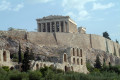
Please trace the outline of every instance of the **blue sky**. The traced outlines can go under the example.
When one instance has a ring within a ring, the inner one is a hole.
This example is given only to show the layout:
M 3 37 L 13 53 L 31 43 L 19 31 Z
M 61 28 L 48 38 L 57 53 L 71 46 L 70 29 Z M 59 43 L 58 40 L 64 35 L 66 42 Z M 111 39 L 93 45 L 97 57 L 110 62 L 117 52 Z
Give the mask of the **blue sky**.
M 93 34 L 102 35 L 103 32 L 106 31 L 109 33 L 112 40 L 118 39 L 120 43 L 120 0 L 0 0 L 0 30 L 8 30 L 9 27 L 11 27 L 19 29 L 26 29 L 29 31 L 35 31 L 35 30 L 37 27 L 36 20 L 37 18 L 41 18 L 45 16 L 54 15 L 68 15 L 76 22 L 78 27 L 82 26 L 85 27 L 86 27 L 88 35 L 89 34 Z

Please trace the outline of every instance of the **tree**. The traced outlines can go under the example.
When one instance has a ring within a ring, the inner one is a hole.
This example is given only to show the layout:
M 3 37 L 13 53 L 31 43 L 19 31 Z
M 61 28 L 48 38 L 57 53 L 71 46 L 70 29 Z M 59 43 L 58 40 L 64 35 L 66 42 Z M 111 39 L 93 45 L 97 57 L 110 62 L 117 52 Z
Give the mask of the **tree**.
M 18 64 L 20 64 L 22 60 L 21 53 L 21 46 L 19 41 L 19 46 L 18 57 Z
M 24 54 L 24 58 L 22 62 L 22 71 L 27 72 L 30 68 L 30 67 L 29 54 L 29 49 L 30 48 L 26 47 L 26 50 Z
M 116 43 L 118 43 L 119 44 L 118 40 L 116 38 Z
M 94 62 L 96 62 L 94 66 L 95 68 L 100 69 L 102 68 L 100 60 L 98 54 L 96 57 L 96 61 Z
M 9 26 L 8 31 L 11 31 L 15 29 L 11 27 L 10 27 Z
M 29 58 L 30 60 L 34 60 L 34 54 L 32 48 L 30 51 Z
M 111 38 L 110 38 L 108 33 L 107 32 L 103 32 L 103 37 L 107 38 L 107 39 L 111 40 Z
M 106 63 L 104 58 L 103 61 L 103 68 L 106 67 Z

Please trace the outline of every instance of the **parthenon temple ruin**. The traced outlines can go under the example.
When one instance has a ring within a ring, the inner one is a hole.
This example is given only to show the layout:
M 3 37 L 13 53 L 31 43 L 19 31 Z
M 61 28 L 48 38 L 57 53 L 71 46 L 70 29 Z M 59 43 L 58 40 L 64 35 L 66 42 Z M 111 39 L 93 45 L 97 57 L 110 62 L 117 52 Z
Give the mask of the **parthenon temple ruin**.
M 72 33 L 76 33 L 77 31 L 77 24 L 68 16 L 51 16 L 53 15 L 45 17 L 38 19 L 36 19 L 37 21 L 38 28 L 38 32 L 59 32 Z

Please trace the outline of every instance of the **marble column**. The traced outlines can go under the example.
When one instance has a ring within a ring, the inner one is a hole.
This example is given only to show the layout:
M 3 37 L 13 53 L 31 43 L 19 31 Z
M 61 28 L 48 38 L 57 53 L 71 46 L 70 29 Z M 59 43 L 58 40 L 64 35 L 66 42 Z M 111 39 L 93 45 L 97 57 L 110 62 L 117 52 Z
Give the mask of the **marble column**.
M 40 32 L 40 26 L 38 22 L 37 24 L 37 28 L 38 26 L 37 31 Z
M 48 28 L 47 26 L 47 22 L 45 23 L 46 31 L 47 33 L 48 31 L 47 27 Z
M 58 32 L 56 30 L 56 20 L 54 23 L 54 32 Z
M 52 22 L 50 22 L 50 32 L 52 32 Z
M 59 21 L 59 32 L 61 32 L 61 21 Z
M 63 21 L 63 32 L 65 32 L 66 24 L 65 26 L 65 21 Z
M 43 32 L 43 23 L 41 23 L 41 32 Z
M 69 32 L 69 22 L 67 20 L 67 28 L 66 32 Z

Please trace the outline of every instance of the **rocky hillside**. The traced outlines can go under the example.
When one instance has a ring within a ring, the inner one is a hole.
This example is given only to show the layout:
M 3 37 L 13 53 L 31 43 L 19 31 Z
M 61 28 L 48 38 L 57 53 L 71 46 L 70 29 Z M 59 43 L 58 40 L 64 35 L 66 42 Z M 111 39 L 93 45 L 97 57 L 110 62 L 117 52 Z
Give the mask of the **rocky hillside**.
M 109 65 L 110 62 L 112 65 L 116 65 L 120 64 L 120 58 L 116 57 L 118 56 L 113 56 L 113 55 L 104 51 L 99 50 L 95 49 L 91 49 L 89 50 L 88 50 L 86 54 L 87 56 L 86 57 L 87 61 L 91 63 L 93 67 L 94 63 L 95 65 L 96 56 L 99 56 L 101 63 L 104 63 L 105 61 L 106 65 Z
M 33 40 L 28 40 L 28 37 L 27 32 L 23 31 L 0 31 L 0 49 L 5 49 L 9 50 L 11 54 L 15 54 L 18 53 L 18 49 L 19 43 L 20 42 L 22 50 L 22 52 L 24 52 L 26 48 L 27 47 L 28 47 L 36 54 L 44 55 L 44 56 L 48 57 L 52 56 L 57 57 L 59 57 L 59 53 L 63 53 L 68 46 L 65 45 L 60 43 L 61 44 L 56 43 L 58 42 L 56 38 L 57 37 L 53 37 L 56 39 L 54 39 L 56 42 L 55 46 L 48 46 L 42 45 L 41 46 L 40 41 L 36 41 L 35 43 L 35 38 L 33 37 Z M 95 49 L 86 49 L 85 54 L 86 52 L 86 57 L 87 61 L 88 61 L 93 65 L 95 62 L 96 57 L 98 54 L 102 63 L 104 59 L 105 61 L 108 65 L 110 61 L 111 63 L 111 64 L 115 65 L 116 64 L 120 64 L 120 60 L 119 58 L 103 51 Z M 43 36 L 39 37 L 42 38 L 43 38 Z M 47 39 L 49 38 L 45 38 L 45 40 Z M 34 36 L 36 35 L 32 35 Z

